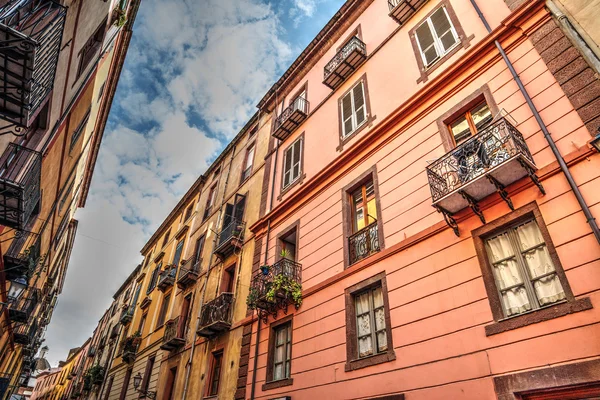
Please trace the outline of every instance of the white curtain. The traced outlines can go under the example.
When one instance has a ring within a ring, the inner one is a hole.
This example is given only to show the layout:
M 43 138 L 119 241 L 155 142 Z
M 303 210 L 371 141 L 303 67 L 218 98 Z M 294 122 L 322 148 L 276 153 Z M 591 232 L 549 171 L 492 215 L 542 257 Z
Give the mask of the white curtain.
M 499 289 L 502 289 L 523 283 L 523 281 L 507 232 L 487 241 L 488 251 L 493 266 L 493 270 Z M 518 286 L 502 293 L 502 300 L 508 316 L 521 313 L 531 309 L 531 305 L 524 286 Z
M 375 328 L 377 333 L 378 351 L 382 352 L 387 350 L 387 341 L 385 317 L 385 313 L 384 309 L 382 289 L 378 288 L 373 291 L 374 306 L 375 324 Z
M 371 333 L 371 325 L 369 311 L 369 306 L 370 292 L 363 293 L 355 298 L 356 306 L 357 324 L 359 351 L 359 357 L 364 357 L 373 354 L 372 338 Z
M 555 272 L 555 268 L 548 252 L 547 246 L 545 244 L 523 253 L 528 271 L 532 280 L 542 275 Z M 556 302 L 565 299 L 565 294 L 558 277 L 555 273 L 535 281 L 533 285 L 540 305 L 544 305 Z M 533 221 L 517 228 L 517 233 L 521 248 L 525 250 L 544 243 L 540 230 L 535 221 Z

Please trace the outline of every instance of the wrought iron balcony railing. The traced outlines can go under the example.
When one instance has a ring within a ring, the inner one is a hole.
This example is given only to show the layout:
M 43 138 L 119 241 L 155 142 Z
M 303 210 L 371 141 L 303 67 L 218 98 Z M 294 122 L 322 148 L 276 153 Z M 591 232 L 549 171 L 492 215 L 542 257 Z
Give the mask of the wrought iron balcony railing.
M 309 113 L 309 102 L 302 97 L 297 97 L 275 120 L 273 134 L 274 137 L 283 141 L 292 133 L 293 133 L 296 129 L 307 117 Z
M 380 251 L 377 220 L 354 234 L 348 238 L 348 243 L 350 263 L 351 265 L 375 253 Z
M 41 257 L 41 238 L 38 234 L 20 230 L 16 230 L 14 238 L 6 253 L 3 256 L 5 268 L 5 275 L 7 280 L 14 280 L 23 277 L 28 280 L 36 269 Z
M 233 253 L 236 249 L 240 249 L 242 247 L 245 228 L 245 222 L 242 221 L 235 218 L 232 218 L 231 222 L 227 225 L 223 227 L 219 235 L 218 244 L 214 251 L 217 256 L 224 258 Z
M 298 300 L 293 298 L 294 293 L 283 289 L 283 286 L 290 288 L 295 287 L 301 290 L 302 276 L 302 265 L 294 261 L 284 258 L 270 266 L 263 266 L 260 271 L 255 273 L 252 279 L 247 302 L 250 309 L 255 308 L 259 310 L 259 314 L 266 323 L 269 315 L 277 316 L 278 309 L 282 309 L 284 313 L 287 313 L 289 304 L 293 303 L 298 307 Z M 286 285 L 276 285 L 284 283 Z
M 40 297 L 40 293 L 39 289 L 32 288 L 28 290 L 27 295 L 19 299 L 12 298 L 8 298 L 9 305 L 8 309 L 9 313 L 9 317 L 13 322 L 22 323 L 26 323 L 34 312 L 35 308 L 39 303 Z
M 199 276 L 201 271 L 201 267 L 202 259 L 195 261 L 194 258 L 196 257 L 191 257 L 183 263 L 183 264 L 180 268 L 177 285 L 180 289 L 184 289 L 194 284 L 197 280 Z
M 197 334 L 204 337 L 212 337 L 228 330 L 231 326 L 233 315 L 233 311 L 235 299 L 232 293 L 225 292 L 203 306 L 201 312 L 199 328 Z
M 37 320 L 33 319 L 31 323 L 27 323 L 19 324 L 13 331 L 14 342 L 21 345 L 26 346 L 34 343 L 38 328 Z
M 126 338 L 122 343 L 122 354 L 121 354 L 123 361 L 127 363 L 131 363 L 135 361 L 137 353 L 141 340 L 141 336 L 138 331 L 136 333 Z
M 405 24 L 422 6 L 428 2 L 428 0 L 388 0 L 389 12 L 390 10 L 389 16 L 401 25 L 401 26 Z
M 41 153 L 16 144 L 10 143 L 0 158 L 0 224 L 20 230 L 24 229 L 39 204 L 41 193 L 40 189 L 41 173 Z
M 135 309 L 134 306 L 130 306 L 123 309 L 120 317 L 119 322 L 124 325 L 127 324 L 132 320 Z
M 96 349 L 93 345 L 89 347 L 87 354 L 88 357 L 94 357 L 96 354 Z
M 367 58 L 366 45 L 359 38 L 355 36 L 348 41 L 337 53 L 328 64 L 324 67 L 324 84 L 332 89 L 335 89 L 343 83 Z
M 165 323 L 165 328 L 161 348 L 162 349 L 170 351 L 185 345 L 185 320 L 180 316 L 170 320 Z
M 446 221 L 458 235 L 458 227 L 452 215 L 469 206 L 484 224 L 485 220 L 477 202 L 494 193 L 498 193 L 512 210 L 513 205 L 505 189 L 509 185 L 528 175 L 543 194 L 545 192 L 535 173 L 537 168 L 523 136 L 505 117 L 499 119 L 431 164 L 426 169 L 434 207 L 444 214 Z
M 66 15 L 66 8 L 54 1 L 46 0 L 7 0 L 0 7 L 0 89 L 0 118 L 10 121 L 12 133 L 23 134 L 23 127 L 29 127 L 45 103 L 53 87 Z
M 164 270 L 160 273 L 158 282 L 157 286 L 158 290 L 163 292 L 174 284 L 177 272 L 177 266 L 172 264 L 166 266 Z

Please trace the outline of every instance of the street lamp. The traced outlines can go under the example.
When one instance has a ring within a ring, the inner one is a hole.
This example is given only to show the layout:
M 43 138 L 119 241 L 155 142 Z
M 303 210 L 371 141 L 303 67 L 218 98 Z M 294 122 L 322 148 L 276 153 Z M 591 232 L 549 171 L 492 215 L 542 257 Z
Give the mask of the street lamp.
M 12 300 L 18 300 L 21 296 L 28 285 L 27 279 L 23 276 L 10 281 L 10 286 L 8 290 L 8 294 L 7 297 Z
M 134 376 L 133 381 L 134 389 L 140 393 L 141 395 L 150 399 L 155 399 L 156 397 L 156 392 L 149 391 L 143 390 L 138 390 L 143 379 L 140 373 L 138 371 L 138 375 Z

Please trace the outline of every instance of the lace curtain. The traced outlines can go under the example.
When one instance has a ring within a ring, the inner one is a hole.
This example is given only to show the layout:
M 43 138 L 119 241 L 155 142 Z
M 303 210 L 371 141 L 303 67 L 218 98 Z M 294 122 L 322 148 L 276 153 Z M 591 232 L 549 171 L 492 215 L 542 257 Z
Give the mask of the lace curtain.
M 385 315 L 382 288 L 377 288 L 359 295 L 355 298 L 356 306 L 359 357 L 364 357 L 387 350 L 387 338 L 385 320 Z M 373 344 L 373 333 L 375 333 L 377 343 Z M 371 310 L 373 310 L 374 321 L 371 320 Z

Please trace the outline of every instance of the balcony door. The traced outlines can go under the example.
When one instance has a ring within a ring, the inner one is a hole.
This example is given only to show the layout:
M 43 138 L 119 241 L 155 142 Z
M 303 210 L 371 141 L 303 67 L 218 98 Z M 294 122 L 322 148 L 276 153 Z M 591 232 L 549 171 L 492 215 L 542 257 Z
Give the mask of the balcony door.
M 279 246 L 280 252 L 278 256 L 279 259 L 286 259 L 297 263 L 297 227 L 293 228 L 279 237 Z
M 459 145 L 478 133 L 482 129 L 486 127 L 493 119 L 492 113 L 487 103 L 483 101 L 465 112 L 461 113 L 458 117 L 448 124 L 448 128 L 452 134 L 455 146 Z
M 246 195 L 236 194 L 233 204 L 228 203 L 226 206 L 225 213 L 222 226 L 224 230 L 226 228 L 233 222 L 234 219 L 239 222 L 243 221 L 245 208 Z
M 182 320 L 179 325 L 180 332 L 178 332 L 178 337 L 186 339 L 190 317 L 189 316 L 190 312 L 191 300 L 191 294 L 190 294 L 184 298 L 181 311 L 181 315 L 180 317 Z
M 223 274 L 221 284 L 221 293 L 233 293 L 234 291 L 235 275 L 235 264 L 231 266 L 230 266 L 223 271 Z
M 366 227 L 376 222 L 377 210 L 377 205 L 373 182 L 374 181 L 370 181 L 363 185 L 362 185 L 351 194 L 352 206 L 353 233 L 357 233 Z

